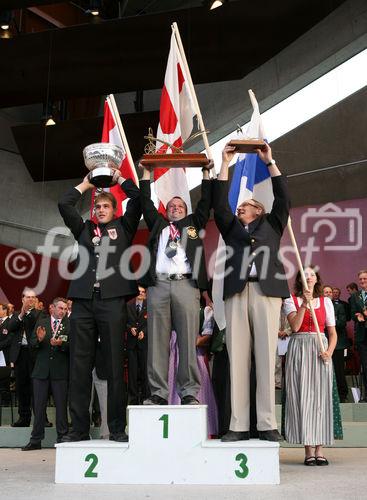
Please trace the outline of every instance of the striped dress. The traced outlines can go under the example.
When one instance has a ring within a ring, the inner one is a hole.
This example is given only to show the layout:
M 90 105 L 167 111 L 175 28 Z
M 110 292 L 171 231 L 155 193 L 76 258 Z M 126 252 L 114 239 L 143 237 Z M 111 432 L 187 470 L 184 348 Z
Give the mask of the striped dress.
M 285 437 L 288 442 L 312 446 L 321 445 L 332 445 L 334 441 L 332 394 L 333 378 L 333 366 L 331 361 L 326 365 L 319 356 L 320 349 L 317 336 L 310 312 L 306 310 L 302 324 L 298 332 L 291 335 L 287 351 L 285 381 L 286 394 L 285 417 Z M 325 326 L 335 326 L 334 308 L 329 298 L 319 297 L 314 307 L 320 331 L 323 332 Z M 286 315 L 299 309 L 302 299 L 294 296 L 284 301 L 283 309 Z M 328 344 L 325 334 L 321 333 L 325 350 Z

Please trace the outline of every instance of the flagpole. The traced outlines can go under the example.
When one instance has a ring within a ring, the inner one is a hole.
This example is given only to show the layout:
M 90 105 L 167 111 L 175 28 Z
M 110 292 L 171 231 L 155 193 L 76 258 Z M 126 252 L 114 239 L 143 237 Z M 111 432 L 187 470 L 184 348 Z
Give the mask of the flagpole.
M 294 233 L 292 226 L 291 219 L 289 216 L 287 226 L 291 241 L 294 249 L 299 270 L 303 287 L 305 290 L 309 291 L 304 271 L 303 266 Z M 318 339 L 320 347 L 322 353 L 326 352 L 325 351 L 324 345 L 322 341 L 322 338 L 317 319 L 312 302 L 312 298 L 308 303 L 310 310 L 311 315 L 315 326 Z
M 304 271 L 303 266 L 298 247 L 295 237 L 294 232 L 292 227 L 291 218 L 288 218 L 287 226 L 291 241 L 296 257 L 298 267 L 300 274 L 303 287 L 305 290 L 309 291 Z M 315 312 L 312 303 L 311 299 L 308 304 L 310 311 L 315 327 L 320 347 L 322 354 L 325 350 L 322 340 L 321 334 Z M 254 92 L 249 88 L 248 92 L 251 103 L 254 111 L 260 109 Z
M 135 183 L 138 185 L 139 183 L 132 156 L 124 130 L 118 110 L 115 99 L 113 94 L 109 94 L 107 97 L 107 100 L 110 105 L 111 110 L 115 120 L 124 148 L 134 176 Z
M 195 106 L 198 119 L 199 127 L 202 133 L 204 145 L 209 159 L 213 159 L 209 143 L 202 116 L 196 94 L 191 75 L 184 49 L 180 35 L 177 23 L 175 21 L 171 26 L 173 32 L 179 49 L 185 71 L 188 79 L 188 83 Z M 215 168 L 212 169 L 213 177 L 216 178 L 217 176 Z

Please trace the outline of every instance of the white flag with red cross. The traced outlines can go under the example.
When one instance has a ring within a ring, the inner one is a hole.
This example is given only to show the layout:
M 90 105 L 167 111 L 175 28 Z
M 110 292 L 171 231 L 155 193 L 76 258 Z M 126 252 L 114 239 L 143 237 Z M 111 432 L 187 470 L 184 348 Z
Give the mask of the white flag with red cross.
M 102 137 L 101 142 L 111 143 L 119 146 L 125 151 L 125 156 L 119 168 L 123 177 L 126 179 L 132 179 L 138 185 L 138 181 L 136 172 L 134 166 L 129 159 L 129 155 L 126 154 L 126 149 L 124 146 L 116 121 L 110 100 L 108 98 L 105 100 L 104 111 L 104 119 Z M 116 185 L 109 188 L 105 188 L 104 191 L 109 191 L 114 195 L 117 201 L 117 206 L 116 217 L 123 215 L 124 209 L 124 203 L 127 198 L 125 194 L 119 185 Z M 93 212 L 94 202 L 94 198 L 96 190 L 94 189 L 92 194 L 91 211 L 91 218 L 94 218 Z
M 196 114 L 194 103 L 189 86 L 189 82 L 174 33 L 173 32 L 171 38 L 170 51 L 165 76 L 164 85 L 162 92 L 160 106 L 160 120 L 157 132 L 157 138 L 163 140 L 179 148 L 187 138 L 191 135 L 194 124 L 194 118 Z M 191 211 L 191 203 L 185 169 L 181 168 L 155 168 L 154 172 L 155 190 L 157 197 L 160 202 L 160 209 L 165 208 L 169 200 L 175 196 L 179 196 L 186 202 L 189 214 Z M 174 153 L 176 151 L 163 143 L 157 142 L 157 153 L 164 154 Z

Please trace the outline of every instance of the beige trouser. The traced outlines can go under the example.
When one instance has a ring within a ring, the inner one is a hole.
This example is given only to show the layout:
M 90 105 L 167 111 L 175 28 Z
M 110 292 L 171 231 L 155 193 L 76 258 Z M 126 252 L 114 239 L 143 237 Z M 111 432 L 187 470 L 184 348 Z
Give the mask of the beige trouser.
M 231 390 L 231 401 L 232 413 L 230 427 L 231 431 L 248 431 L 250 427 L 250 384 L 251 352 L 253 349 L 256 363 L 256 375 L 257 383 L 256 396 L 257 418 L 257 430 L 262 431 L 277 428 L 275 413 L 275 388 L 274 374 L 281 302 L 281 298 L 264 296 L 257 282 L 251 282 L 246 285 L 244 290 L 225 301 L 226 324 L 227 322 L 226 337 L 227 346 L 230 362 Z

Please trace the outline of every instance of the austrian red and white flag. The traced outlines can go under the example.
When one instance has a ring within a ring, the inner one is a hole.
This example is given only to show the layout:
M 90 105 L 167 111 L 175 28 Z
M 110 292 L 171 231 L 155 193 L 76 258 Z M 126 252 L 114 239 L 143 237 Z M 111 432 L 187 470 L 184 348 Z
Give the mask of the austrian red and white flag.
M 191 134 L 194 124 L 194 118 L 196 114 L 190 89 L 188 84 L 188 80 L 176 40 L 174 33 L 172 33 L 170 49 L 161 98 L 160 107 L 160 120 L 157 132 L 157 138 L 165 141 L 179 148 L 183 143 Z M 184 199 L 187 205 L 189 214 L 191 211 L 191 203 L 188 185 L 184 168 L 158 168 L 154 170 L 155 191 L 159 201 L 165 208 L 169 200 L 175 196 L 179 196 Z M 157 153 L 173 153 L 176 151 L 165 144 L 157 142 Z
M 104 107 L 104 119 L 102 137 L 101 142 L 111 143 L 120 146 L 125 152 L 125 156 L 120 166 L 121 175 L 126 179 L 132 179 L 136 185 L 138 182 L 136 172 L 134 166 L 130 162 L 121 138 L 111 106 L 110 101 L 106 99 Z M 109 191 L 114 195 L 117 201 L 117 208 L 116 217 L 123 215 L 124 209 L 124 203 L 127 198 L 125 194 L 119 185 L 108 188 L 105 188 L 104 191 Z M 91 213 L 91 217 L 94 221 L 93 209 L 94 205 L 94 198 L 96 190 L 94 189 L 92 194 Z

